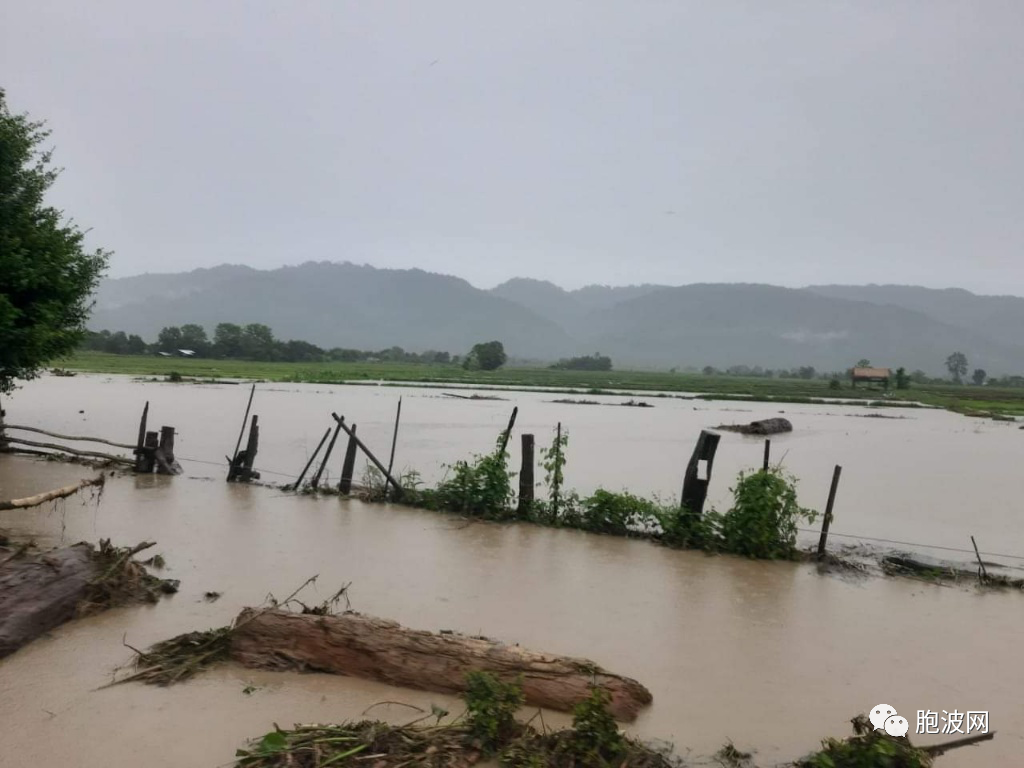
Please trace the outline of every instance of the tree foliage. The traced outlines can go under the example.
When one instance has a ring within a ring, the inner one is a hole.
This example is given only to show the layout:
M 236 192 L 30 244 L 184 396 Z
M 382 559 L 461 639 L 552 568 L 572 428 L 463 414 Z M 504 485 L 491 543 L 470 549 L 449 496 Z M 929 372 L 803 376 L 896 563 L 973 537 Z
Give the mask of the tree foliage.
M 503 366 L 507 362 L 507 357 L 502 342 L 498 341 L 491 341 L 474 345 L 470 352 L 464 360 L 463 367 L 470 370 L 495 370 Z
M 962 383 L 962 377 L 968 372 L 968 361 L 966 355 L 958 351 L 950 355 L 946 360 L 946 367 L 956 383 Z
M 60 211 L 44 202 L 47 192 L 59 176 L 59 169 L 51 167 L 51 150 L 42 148 L 50 134 L 42 122 L 32 121 L 27 115 L 10 113 L 5 92 L 0 88 L 0 394 L 12 390 L 15 379 L 33 378 L 46 363 L 74 351 L 85 336 L 85 324 L 91 305 L 90 296 L 106 266 L 109 255 L 101 250 L 90 253 L 84 250 L 84 233 Z
M 975 385 L 979 386 L 983 386 L 988 376 L 986 370 L 978 368 L 974 370 L 972 376 L 972 381 Z
M 562 370 L 609 371 L 613 369 L 612 361 L 610 357 L 595 353 L 594 355 L 568 358 L 564 359 L 550 366 L 551 369 Z

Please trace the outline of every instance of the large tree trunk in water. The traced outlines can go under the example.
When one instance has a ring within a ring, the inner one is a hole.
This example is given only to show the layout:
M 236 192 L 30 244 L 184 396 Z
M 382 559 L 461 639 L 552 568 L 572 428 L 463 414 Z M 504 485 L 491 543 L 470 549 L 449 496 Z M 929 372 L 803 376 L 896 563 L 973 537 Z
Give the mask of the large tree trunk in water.
M 588 660 L 538 653 L 486 639 L 453 634 L 437 634 L 404 628 L 395 622 L 352 613 L 330 616 L 299 614 L 280 610 L 262 611 L 246 609 L 237 617 L 232 635 L 232 657 L 246 666 L 320 671 L 371 679 L 399 686 L 445 693 L 459 693 L 465 690 L 465 673 L 475 670 L 490 672 L 506 682 L 521 676 L 526 703 L 566 712 L 588 696 L 593 683 L 609 693 L 611 713 L 619 720 L 632 721 L 640 709 L 653 701 L 650 693 L 640 682 L 607 672 Z
M 92 546 L 83 544 L 36 555 L 27 555 L 0 548 L 0 657 L 8 655 L 35 638 L 75 617 L 79 603 L 85 598 L 91 580 L 97 575 L 96 566 L 92 559 Z

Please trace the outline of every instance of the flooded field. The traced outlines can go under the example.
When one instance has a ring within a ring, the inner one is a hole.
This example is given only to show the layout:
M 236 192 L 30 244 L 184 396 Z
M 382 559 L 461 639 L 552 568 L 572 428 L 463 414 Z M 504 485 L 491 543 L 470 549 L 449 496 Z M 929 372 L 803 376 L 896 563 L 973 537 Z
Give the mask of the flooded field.
M 247 394 L 247 387 L 142 384 L 112 377 L 80 377 L 34 381 L 5 403 L 10 422 L 132 443 L 143 403 L 150 400 L 150 428 L 173 424 L 186 477 L 122 477 L 109 482 L 99 502 L 77 499 L 32 511 L 0 513 L 0 527 L 48 545 L 111 537 L 120 545 L 155 539 L 182 591 L 159 605 L 118 610 L 65 626 L 0 662 L 0 766 L 217 766 L 230 764 L 235 747 L 278 724 L 356 718 L 378 700 L 459 705 L 444 697 L 340 677 L 267 673 L 229 666 L 168 690 L 132 684 L 96 691 L 130 655 L 121 638 L 137 648 L 185 631 L 228 624 L 242 606 L 260 604 L 270 591 L 282 597 L 317 572 L 320 600 L 350 580 L 353 608 L 419 628 L 484 634 L 540 650 L 586 656 L 651 688 L 655 703 L 630 730 L 708 755 L 730 738 L 741 748 L 758 748 L 758 761 L 767 766 L 809 752 L 825 735 L 846 736 L 850 717 L 884 701 L 915 723 L 916 710 L 989 710 L 995 742 L 940 758 L 939 766 L 1017 765 L 1024 750 L 1024 707 L 1019 703 L 1017 638 L 1024 630 L 1024 596 L 890 579 L 820 576 L 813 567 L 673 551 L 642 542 L 532 527 L 485 524 L 405 508 L 293 496 L 272 488 L 224 484 L 225 455 L 233 450 Z M 775 415 L 782 409 L 796 431 L 773 439 L 773 455 L 799 477 L 802 503 L 823 507 L 833 463 L 844 467 L 833 531 L 962 548 L 973 533 L 983 550 L 1024 555 L 1018 505 L 1024 483 L 1015 468 L 1024 436 L 1013 424 L 978 421 L 937 411 L 648 399 L 650 409 L 552 404 L 555 395 L 509 392 L 501 402 L 454 400 L 432 390 L 263 384 L 255 395 L 262 433 L 258 465 L 266 480 L 283 482 L 297 474 L 336 412 L 359 425 L 360 437 L 386 455 L 398 396 L 405 396 L 396 464 L 437 480 L 444 464 L 489 449 L 515 404 L 520 410 L 517 431 L 533 431 L 541 444 L 559 420 L 571 432 L 566 482 L 584 492 L 600 487 L 675 496 L 699 429 Z M 0 456 L 0 498 L 36 492 L 89 475 L 84 468 Z M 762 441 L 725 433 L 716 461 L 710 502 L 724 508 L 736 471 L 760 464 Z M 370 715 L 410 720 L 402 708 L 377 707 Z M 216 603 L 202 599 L 208 589 L 224 593 Z M 614 403 L 627 397 L 586 397 Z

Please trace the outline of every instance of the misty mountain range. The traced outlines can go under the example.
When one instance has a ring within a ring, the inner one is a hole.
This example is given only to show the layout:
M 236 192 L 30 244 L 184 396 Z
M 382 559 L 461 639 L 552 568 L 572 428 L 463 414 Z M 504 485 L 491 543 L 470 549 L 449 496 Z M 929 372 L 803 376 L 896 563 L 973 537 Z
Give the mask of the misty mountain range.
M 511 357 L 544 361 L 596 352 L 611 356 L 617 367 L 726 367 L 739 364 L 779 369 L 811 364 L 821 370 L 844 370 L 863 357 L 879 365 L 944 373 L 944 359 L 955 350 L 965 352 L 972 368 L 981 367 L 993 375 L 1024 372 L 1024 297 L 980 296 L 961 289 L 940 290 L 898 285 L 820 286 L 792 289 L 760 284 L 639 285 L 623 287 L 589 286 L 569 292 L 549 282 L 517 278 L 485 291 L 459 278 L 416 270 L 390 270 L 344 263 L 311 262 L 267 271 L 229 265 L 178 274 L 151 274 L 105 281 L 99 286 L 90 328 L 135 332 L 151 342 L 164 326 L 199 323 L 211 333 L 218 322 L 265 323 L 282 339 L 301 339 L 325 347 L 376 349 L 398 346 L 410 351 L 446 350 L 459 355 L 481 340 L 501 339 Z

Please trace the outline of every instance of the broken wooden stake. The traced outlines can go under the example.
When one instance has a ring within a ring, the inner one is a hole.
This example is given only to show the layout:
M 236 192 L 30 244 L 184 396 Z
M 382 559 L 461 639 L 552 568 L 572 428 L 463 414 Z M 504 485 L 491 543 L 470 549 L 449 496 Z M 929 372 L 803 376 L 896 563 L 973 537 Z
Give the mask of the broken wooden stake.
M 346 495 L 351 493 L 354 471 L 356 456 L 358 445 L 355 439 L 356 425 L 353 423 L 343 462 L 341 477 L 338 488 L 339 493 Z
M 502 434 L 500 449 L 500 454 L 504 455 L 512 430 L 514 427 L 518 412 L 518 406 L 513 408 L 507 428 Z
M 681 508 L 685 514 L 689 514 L 699 517 L 703 514 L 703 510 L 711 478 L 714 459 L 721 436 L 707 430 L 702 430 L 699 436 L 693 452 L 686 468 L 681 496 Z
M 842 467 L 836 464 L 834 470 L 820 536 L 817 553 L 817 560 L 821 561 L 825 559 L 827 538 L 831 522 L 833 518 L 833 509 Z
M 169 427 L 165 426 L 161 428 L 159 443 L 154 456 L 156 464 L 156 470 L 158 474 L 177 475 L 182 473 L 181 465 L 177 462 L 174 456 L 174 441 L 175 431 L 174 427 Z
M 518 514 L 526 514 L 532 506 L 534 501 L 534 434 L 522 434 L 521 438 L 522 458 L 519 479 Z
M 770 438 L 766 438 L 764 447 L 763 466 L 763 471 L 768 473 L 769 467 L 771 442 Z

